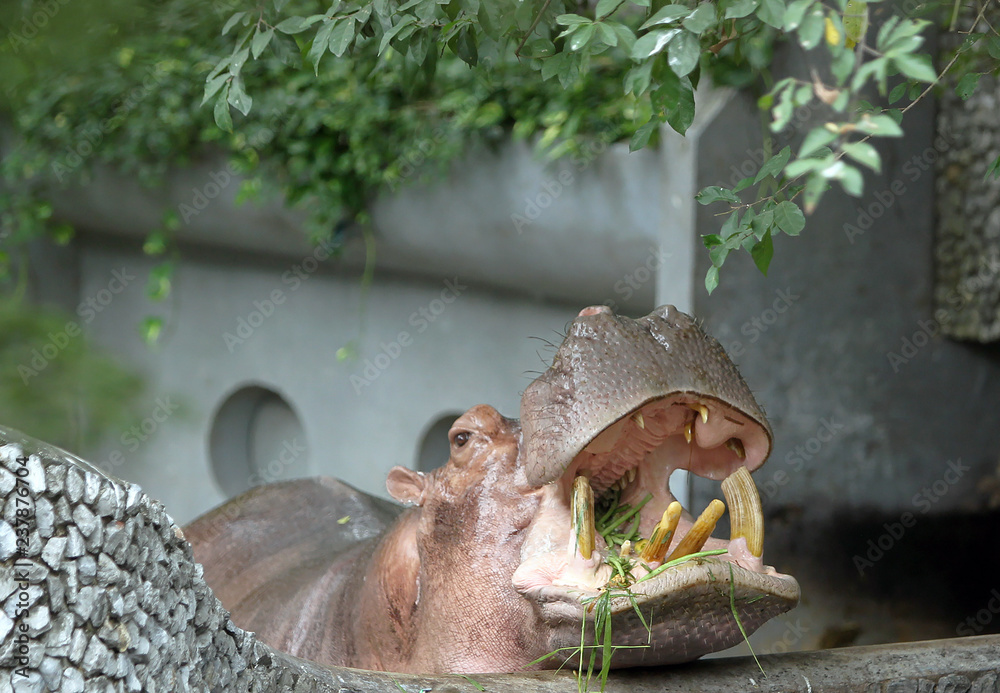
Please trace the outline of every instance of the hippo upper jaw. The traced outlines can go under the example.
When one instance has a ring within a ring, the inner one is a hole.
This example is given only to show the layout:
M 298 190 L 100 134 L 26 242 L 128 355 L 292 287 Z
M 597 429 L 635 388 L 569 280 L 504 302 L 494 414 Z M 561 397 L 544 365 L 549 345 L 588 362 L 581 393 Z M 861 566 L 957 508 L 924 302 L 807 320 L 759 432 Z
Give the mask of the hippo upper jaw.
M 514 588 L 532 602 L 539 618 L 549 626 L 552 649 L 580 646 L 580 620 L 589 616 L 594 598 L 610 589 L 614 644 L 643 646 L 615 651 L 614 666 L 687 661 L 740 642 L 740 625 L 749 633 L 772 617 L 793 607 L 800 597 L 797 581 L 762 564 L 763 527 L 759 499 L 747 472 L 762 465 L 771 448 L 771 429 L 745 384 L 717 342 L 704 334 L 689 317 L 667 306 L 640 320 L 617 317 L 604 308 L 585 309 L 574 323 L 551 368 L 527 389 L 522 400 L 522 458 L 529 480 L 541 486 L 539 509 L 522 545 L 521 562 L 513 576 Z M 708 537 L 723 506 L 717 500 L 710 508 L 715 517 L 698 521 L 680 510 L 668 488 L 669 475 L 678 468 L 721 481 L 732 516 L 733 537 L 729 541 Z M 646 577 L 665 563 L 700 550 L 718 552 L 710 558 L 684 560 Z M 624 554 L 629 576 L 614 576 L 611 562 Z M 633 540 L 628 547 L 619 547 L 625 527 Z M 622 515 L 627 518 L 617 529 L 612 526 Z M 631 517 L 625 511 L 642 506 Z M 668 524 L 673 532 L 663 541 Z M 645 542 L 630 546 L 640 536 Z

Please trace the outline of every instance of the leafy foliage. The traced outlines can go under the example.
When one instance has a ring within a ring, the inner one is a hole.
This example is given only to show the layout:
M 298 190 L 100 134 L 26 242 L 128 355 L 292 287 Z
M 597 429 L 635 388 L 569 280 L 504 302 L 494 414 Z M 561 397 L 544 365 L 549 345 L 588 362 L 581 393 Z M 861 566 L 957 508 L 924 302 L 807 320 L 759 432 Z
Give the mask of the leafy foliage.
M 196 0 L 130 3 L 119 0 L 75 0 L 26 39 L 24 31 L 41 2 L 4 5 L 0 10 L 0 24 L 20 39 L 0 43 L 0 115 L 14 130 L 0 167 L 0 277 L 9 278 L 14 249 L 43 233 L 68 243 L 75 230 L 53 218 L 60 190 L 89 182 L 101 167 L 111 167 L 154 187 L 171 167 L 185 165 L 221 148 L 244 179 L 237 200 L 278 193 L 308 215 L 308 232 L 313 239 L 338 242 L 368 220 L 367 207 L 376 195 L 435 173 L 476 143 L 489 146 L 510 135 L 534 138 L 546 157 L 588 153 L 587 145 L 631 136 L 644 106 L 619 92 L 628 66 L 597 59 L 584 77 L 568 83 L 523 81 L 517 59 L 499 60 L 477 73 L 466 64 L 472 34 L 459 29 L 443 55 L 425 45 L 420 65 L 390 48 L 408 37 L 405 24 L 392 33 L 365 37 L 364 11 L 326 23 L 315 16 L 288 17 L 270 26 L 259 22 L 260 8 L 232 13 L 238 3 L 219 1 L 209 6 Z M 163 209 L 163 225 L 146 240 L 144 251 L 162 260 L 148 281 L 150 299 L 163 300 L 170 291 L 173 234 L 191 219 L 191 208 Z M 312 3 L 277 3 L 276 9 L 305 10 Z M 234 54 L 227 55 L 226 44 L 235 36 L 243 43 Z M 321 44 L 335 55 L 321 63 L 315 47 Z M 161 327 L 154 318 L 145 329 L 153 337 Z M 335 59 L 350 48 L 351 60 Z
M 560 0 L 547 0 L 537 4 L 505 0 L 487 4 L 474 0 L 374 0 L 336 0 L 324 9 L 301 14 L 282 0 L 231 16 L 227 27 L 242 26 L 231 55 L 218 63 L 206 87 L 206 97 L 216 93 L 217 123 L 229 127 L 229 105 L 242 112 L 249 107 L 241 81 L 248 51 L 267 44 L 274 32 L 297 35 L 315 31 L 308 57 L 317 71 L 325 55 L 358 55 L 374 44 L 382 61 L 403 56 L 403 65 L 433 73 L 438 55 L 449 49 L 470 65 L 493 65 L 514 53 L 544 80 L 556 79 L 568 89 L 606 60 L 629 65 L 622 93 L 648 105 L 648 114 L 631 137 L 631 149 L 641 149 L 664 122 L 683 135 L 693 122 L 695 110 L 694 90 L 705 70 L 734 83 L 732 65 L 765 66 L 772 38 L 779 32 L 795 39 L 805 51 L 825 51 L 816 60 L 809 79 L 784 78 L 772 85 L 759 104 L 771 113 L 773 134 L 787 129 L 796 108 L 818 105 L 829 114 L 828 121 L 809 131 L 795 156 L 787 145 L 765 163 L 757 175 L 728 190 L 710 188 L 698 195 L 700 203 L 725 202 L 730 208 L 718 234 L 704 236 L 712 263 L 704 282 L 709 293 L 717 286 L 720 269 L 731 251 L 745 249 L 762 272 L 767 273 L 776 235 L 798 235 L 830 186 L 837 183 L 849 196 L 861 197 L 864 186 L 862 167 L 879 173 L 882 159 L 870 139 L 901 136 L 901 116 L 940 79 L 928 55 L 919 52 L 930 21 L 892 14 L 869 32 L 869 15 L 878 0 L 713 0 L 664 3 L 651 0 L 603 0 L 586 7 Z M 986 71 L 997 73 L 1000 37 L 983 18 L 984 3 L 960 54 L 984 37 L 990 59 Z M 958 89 L 970 94 L 977 78 L 968 73 Z M 746 203 L 737 193 L 757 185 L 757 197 Z M 875 107 L 867 100 L 874 90 L 887 104 Z M 912 102 L 904 108 L 889 108 L 906 94 Z M 943 5 L 930 5 L 932 12 L 944 13 Z M 997 175 L 1000 160 L 990 169 Z

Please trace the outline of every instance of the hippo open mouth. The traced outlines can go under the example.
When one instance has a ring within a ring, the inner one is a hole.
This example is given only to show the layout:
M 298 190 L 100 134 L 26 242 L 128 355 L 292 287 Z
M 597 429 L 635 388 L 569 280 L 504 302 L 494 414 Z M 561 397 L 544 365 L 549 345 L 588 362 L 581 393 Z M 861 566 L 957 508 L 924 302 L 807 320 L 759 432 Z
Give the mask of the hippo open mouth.
M 691 318 L 668 305 L 639 320 L 620 317 L 603 307 L 585 309 L 574 322 L 550 369 L 524 392 L 521 409 L 525 471 L 529 482 L 541 488 L 540 508 L 528 530 L 513 579 L 515 589 L 533 602 L 540 617 L 552 627 L 552 649 L 580 647 L 580 619 L 588 616 L 588 604 L 604 590 L 615 590 L 611 605 L 614 645 L 638 646 L 614 653 L 615 666 L 686 661 L 735 644 L 766 620 L 796 605 L 800 593 L 795 579 L 762 564 L 763 526 L 760 500 L 749 474 L 765 462 L 771 448 L 771 430 L 749 389 L 716 340 L 704 334 Z M 721 482 L 726 504 L 716 500 L 695 520 L 669 492 L 668 478 L 678 468 Z M 728 505 L 732 535 L 729 541 L 709 536 Z M 711 558 L 679 559 L 708 550 L 717 553 Z

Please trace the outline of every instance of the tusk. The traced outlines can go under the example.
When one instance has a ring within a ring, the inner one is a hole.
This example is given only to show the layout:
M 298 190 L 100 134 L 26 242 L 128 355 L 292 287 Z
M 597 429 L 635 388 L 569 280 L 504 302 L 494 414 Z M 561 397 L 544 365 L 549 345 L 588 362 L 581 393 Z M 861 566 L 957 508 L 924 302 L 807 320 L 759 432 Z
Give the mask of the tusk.
M 745 538 L 748 550 L 759 559 L 762 555 L 763 543 L 763 523 L 761 503 L 758 491 L 746 467 L 741 467 L 722 482 L 722 489 L 730 509 L 731 541 L 740 537 Z
M 688 404 L 688 407 L 695 411 L 700 413 L 702 423 L 707 423 L 709 416 L 709 411 L 706 405 L 700 403 L 696 404 Z
M 576 541 L 576 545 L 584 559 L 590 560 L 594 550 L 596 530 L 595 523 L 594 497 L 593 490 L 587 477 L 582 475 L 576 477 L 573 484 L 572 501 L 572 535 Z
M 671 561 L 700 551 L 714 530 L 717 523 L 725 511 L 725 504 L 718 499 L 714 499 L 691 527 L 688 533 L 680 542 L 670 555 L 667 560 Z
M 660 521 L 655 527 L 650 537 L 641 550 L 640 558 L 648 563 L 657 562 L 662 563 L 680 518 L 682 507 L 678 501 L 672 501 L 664 513 Z
M 734 437 L 726 440 L 725 446 L 732 451 L 742 460 L 746 458 L 746 452 L 741 440 Z

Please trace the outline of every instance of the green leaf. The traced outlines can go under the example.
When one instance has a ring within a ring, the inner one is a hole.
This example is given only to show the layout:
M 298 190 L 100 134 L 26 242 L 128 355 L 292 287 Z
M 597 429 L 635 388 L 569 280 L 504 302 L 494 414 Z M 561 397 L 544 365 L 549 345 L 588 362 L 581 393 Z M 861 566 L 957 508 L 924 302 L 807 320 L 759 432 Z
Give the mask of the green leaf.
M 470 26 L 465 26 L 459 33 L 455 42 L 455 48 L 458 55 L 464 62 L 473 68 L 478 62 L 478 48 L 475 33 Z
M 798 28 L 799 43 L 806 50 L 812 50 L 818 45 L 823 35 L 824 29 L 824 15 L 822 10 L 819 6 L 815 6 L 808 11 Z
M 703 189 L 695 196 L 695 200 L 702 205 L 707 205 L 719 201 L 723 201 L 734 204 L 740 204 L 740 199 L 731 190 L 718 186 L 710 186 Z
M 700 44 L 697 36 L 687 31 L 683 31 L 671 41 L 668 47 L 668 64 L 678 77 L 683 77 L 689 74 L 698 63 L 700 55 Z
M 663 7 L 641 26 L 640 30 L 656 25 L 672 22 L 688 16 L 691 12 L 690 8 L 684 5 L 675 4 L 671 4 Z
M 805 173 L 818 170 L 827 164 L 821 159 L 815 158 L 809 158 L 807 159 L 798 159 L 790 163 L 785 167 L 784 172 L 787 177 L 791 179 L 795 179 Z
M 903 131 L 894 119 L 887 115 L 871 115 L 865 114 L 856 125 L 858 131 L 867 134 L 891 137 L 899 137 L 903 135 Z
M 384 33 L 379 47 L 378 54 L 382 55 L 394 37 L 407 26 L 415 22 L 417 17 L 411 15 L 405 15 L 400 21 Z
M 794 203 L 790 201 L 783 201 L 776 206 L 773 211 L 775 224 L 786 234 L 792 236 L 797 236 L 803 229 L 805 225 L 805 219 L 803 214 L 799 207 Z
M 842 148 L 845 154 L 859 163 L 868 167 L 879 174 L 881 167 L 881 163 L 880 156 L 875 148 L 867 142 L 858 141 L 850 143 L 844 144 Z
M 156 343 L 162 331 L 163 326 L 163 322 L 162 318 L 156 317 L 147 317 L 142 322 L 140 326 L 140 333 L 143 340 L 147 345 L 152 345 Z
M 1000 157 L 999 157 L 993 161 L 988 168 L 984 177 L 984 180 L 988 180 L 991 176 L 995 179 L 1000 179 Z
M 970 72 L 963 75 L 960 79 L 955 89 L 956 93 L 961 99 L 966 100 L 972 96 L 976 89 L 979 81 L 982 76 L 981 73 Z
M 684 27 L 695 34 L 699 35 L 703 33 L 709 28 L 716 24 L 716 14 L 714 5 L 710 2 L 706 2 L 699 5 L 682 23 Z
M 304 17 L 296 16 L 285 19 L 274 27 L 278 31 L 287 34 L 295 34 L 303 32 L 317 22 L 325 18 L 325 15 L 313 15 L 309 17 Z
M 891 104 L 896 102 L 903 98 L 906 92 L 908 84 L 906 82 L 902 82 L 896 86 L 889 92 L 888 101 Z
M 623 0 L 599 0 L 595 10 L 595 16 L 600 19 L 602 19 L 608 16 L 620 5 L 625 1 Z
M 805 210 L 810 213 L 816 208 L 822 196 L 829 187 L 829 185 L 823 176 L 816 173 L 808 178 L 804 191 L 804 195 Z
M 618 44 L 618 37 L 614 30 L 608 25 L 602 22 L 603 23 L 596 24 L 600 40 L 607 45 L 613 47 Z
M 829 131 L 824 127 L 820 126 L 812 129 L 805 137 L 800 149 L 798 156 L 801 159 L 806 158 L 818 151 L 822 147 L 828 145 L 837 138 L 837 134 Z
M 702 235 L 702 241 L 705 247 L 709 249 L 715 246 L 722 244 L 722 238 L 717 234 L 708 234 L 706 235 Z
M 646 92 L 651 82 L 651 77 L 653 61 L 647 61 L 632 67 L 626 75 L 624 81 L 624 92 L 627 94 L 633 94 L 640 96 Z
M 812 6 L 815 0 L 796 0 L 789 5 L 784 14 L 782 22 L 784 31 L 789 32 L 796 30 L 802 22 L 805 16 L 806 11 Z
M 734 193 L 738 193 L 754 184 L 754 179 L 751 175 L 742 179 L 736 184 L 732 190 Z
M 937 79 L 937 75 L 930 62 L 930 57 L 926 55 L 916 55 L 903 53 L 893 56 L 893 62 L 900 71 L 909 78 L 917 81 L 931 83 Z
M 355 22 L 354 17 L 348 17 L 338 23 L 331 35 L 329 45 L 329 49 L 335 56 L 340 57 L 343 55 L 355 37 L 355 31 L 354 26 Z
M 708 294 L 711 294 L 718 285 L 719 281 L 719 268 L 713 265 L 707 271 L 705 279 L 705 286 Z
M 282 11 L 287 4 L 289 0 L 274 0 L 273 4 L 276 12 L 278 13 L 282 12 Z
M 709 249 L 709 257 L 714 267 L 721 267 L 724 263 L 731 249 L 724 244 L 713 247 Z M 733 215 L 738 217 L 737 212 Z
M 587 25 L 583 26 L 573 33 L 569 41 L 569 48 L 574 51 L 578 51 L 585 47 L 593 36 L 595 32 L 595 24 L 592 23 Z
M 237 12 L 230 17 L 228 21 L 224 25 L 222 31 L 222 35 L 226 35 L 239 21 L 246 17 L 248 13 L 245 11 L 240 11 L 242 12 Z
M 689 79 L 683 78 L 674 86 L 671 82 L 671 87 L 666 91 L 672 95 L 673 105 L 668 111 L 666 119 L 669 125 L 679 134 L 684 135 L 693 122 L 695 111 L 694 91 Z
M 791 150 L 790 146 L 785 146 L 779 153 L 773 156 L 761 166 L 761 168 L 754 179 L 752 184 L 758 184 L 765 178 L 770 175 L 779 180 L 782 171 L 790 158 Z
M 659 29 L 651 31 L 637 39 L 633 47 L 631 57 L 635 60 L 643 60 L 659 53 L 670 41 L 675 36 L 682 31 L 678 28 L 671 29 Z
M 270 27 L 263 31 L 257 30 L 251 42 L 251 53 L 254 59 L 258 59 L 264 50 L 270 42 L 274 35 L 274 29 Z
M 228 102 L 245 116 L 248 114 L 252 106 L 252 99 L 245 91 L 241 78 L 234 78 L 228 90 Z
M 773 256 L 773 243 L 770 230 L 764 233 L 763 238 L 754 245 L 750 251 L 753 261 L 761 273 L 766 276 L 768 271 L 769 265 Z
M 759 0 L 738 0 L 728 7 L 725 13 L 725 19 L 736 19 L 745 17 L 752 13 L 757 8 Z
M 561 26 L 569 26 L 592 23 L 592 20 L 576 14 L 563 14 L 556 17 L 556 23 Z
M 992 58 L 1000 60 L 1000 36 L 991 36 L 988 41 L 987 46 L 987 51 Z
M 837 160 L 821 171 L 821 175 L 828 180 L 839 180 L 846 193 L 856 197 L 861 197 L 863 190 L 863 179 L 861 173 L 857 168 L 848 165 L 842 160 Z
M 620 45 L 626 54 L 631 55 L 636 40 L 636 36 L 629 27 L 618 22 L 607 22 L 618 36 Z
M 307 57 L 309 61 L 314 67 L 314 73 L 318 76 L 318 66 L 321 59 L 328 49 L 331 35 L 338 22 L 335 20 L 330 20 L 325 23 L 317 32 L 309 51 Z
M 207 81 L 205 87 L 203 99 L 200 105 L 204 105 L 211 97 L 215 95 L 230 78 L 229 73 L 217 76 Z
M 782 28 L 784 16 L 786 8 L 782 0 L 761 0 L 761 1 L 756 13 L 759 18 L 765 23 L 779 30 Z
M 226 132 L 233 132 L 233 127 L 232 120 L 228 101 L 230 85 L 226 85 L 220 94 L 216 102 L 213 113 L 215 122 L 219 128 Z
M 631 139 L 629 147 L 630 153 L 643 148 L 647 145 L 651 136 L 654 131 L 661 123 L 656 119 L 652 118 L 638 128 L 637 128 Z

